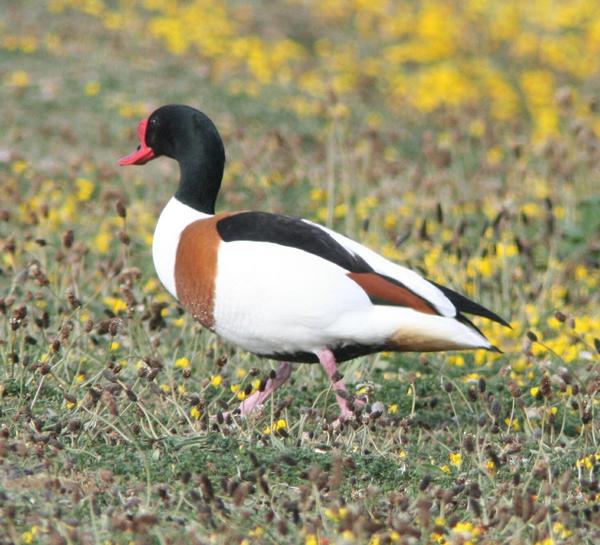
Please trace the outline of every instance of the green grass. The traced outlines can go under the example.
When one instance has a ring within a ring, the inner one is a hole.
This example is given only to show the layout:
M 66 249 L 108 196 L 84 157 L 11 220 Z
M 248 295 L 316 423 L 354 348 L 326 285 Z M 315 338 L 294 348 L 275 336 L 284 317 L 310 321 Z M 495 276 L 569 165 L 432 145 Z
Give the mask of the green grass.
M 467 129 L 475 114 L 439 112 L 421 120 L 385 116 L 380 129 L 368 128 L 368 113 L 386 109 L 367 100 L 348 99 L 349 117 L 295 117 L 272 106 L 277 89 L 258 96 L 232 95 L 207 77 L 194 55 L 172 56 L 143 31 L 143 18 L 132 20 L 128 32 L 114 33 L 75 9 L 52 15 L 38 2 L 12 3 L 4 11 L 4 32 L 36 37 L 42 45 L 50 34 L 60 37 L 61 48 L 27 53 L 2 46 L 0 165 L 1 193 L 0 262 L 0 543 L 217 543 L 451 543 L 596 543 L 599 535 L 598 430 L 598 248 L 597 136 L 572 129 L 544 147 L 529 143 L 525 126 L 475 139 Z M 380 355 L 351 361 L 341 368 L 352 391 L 368 396 L 369 405 L 357 421 L 335 430 L 336 402 L 318 366 L 302 365 L 259 416 L 222 422 L 218 414 L 237 407 L 237 394 L 274 366 L 224 344 L 192 321 L 156 283 L 148 245 L 157 213 L 175 189 L 176 166 L 164 159 L 141 169 L 118 169 L 116 159 L 132 151 L 137 120 L 168 101 L 191 103 L 208 112 L 223 133 L 229 162 L 219 202 L 220 209 L 258 208 L 302 216 L 330 224 L 397 260 L 470 295 L 512 321 L 513 332 L 477 322 L 504 351 L 504 355 Z M 29 82 L 20 88 L 9 82 L 18 71 L 26 72 Z M 498 164 L 485 159 L 490 147 L 503 151 Z M 85 94 L 89 82 L 99 82 L 98 94 Z M 375 402 L 386 408 L 380 417 L 369 412 Z M 503 257 L 498 248 L 512 245 L 517 253 Z M 119 200 L 127 206 L 126 220 L 116 213 Z M 74 198 L 88 183 L 92 194 Z

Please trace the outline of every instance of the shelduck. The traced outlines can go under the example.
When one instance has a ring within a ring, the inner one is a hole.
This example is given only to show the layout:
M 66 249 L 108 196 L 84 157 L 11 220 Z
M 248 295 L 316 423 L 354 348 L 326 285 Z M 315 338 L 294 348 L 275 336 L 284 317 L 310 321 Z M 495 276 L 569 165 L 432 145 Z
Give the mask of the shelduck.
M 139 124 L 137 132 L 140 143 L 137 150 L 119 161 L 119 165 L 141 165 L 161 156 L 176 159 L 180 168 L 180 185 L 161 213 L 155 230 L 152 249 L 153 260 L 159 279 L 170 294 L 204 326 L 232 344 L 260 356 L 282 362 L 264 387 L 241 403 L 240 412 L 247 414 L 264 403 L 270 394 L 288 379 L 291 373 L 291 362 L 320 363 L 332 384 L 343 421 L 354 414 L 337 363 L 364 355 L 384 351 L 433 351 L 475 349 L 497 350 L 464 314 L 472 314 L 508 325 L 500 316 L 452 290 L 437 284 L 404 267 L 393 263 L 353 240 L 305 219 L 259 211 L 215 212 L 215 204 L 222 179 L 225 161 L 224 146 L 216 127 L 204 113 L 186 105 L 167 105 L 159 108 Z

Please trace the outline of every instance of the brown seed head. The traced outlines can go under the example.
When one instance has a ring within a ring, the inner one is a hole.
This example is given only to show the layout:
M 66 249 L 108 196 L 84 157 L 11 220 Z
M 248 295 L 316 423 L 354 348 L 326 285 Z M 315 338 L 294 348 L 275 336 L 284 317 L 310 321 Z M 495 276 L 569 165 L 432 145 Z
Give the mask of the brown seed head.
M 556 311 L 555 313 L 555 317 L 559 322 L 563 323 L 567 320 L 567 316 L 562 312 L 560 311 Z
M 515 381 L 511 380 L 509 380 L 508 384 L 508 388 L 513 398 L 518 398 L 522 396 L 522 391 L 521 389 Z
M 548 375 L 544 374 L 541 379 L 540 384 L 540 391 L 544 397 L 548 398 L 552 396 L 551 387 L 551 383 L 550 379 Z
M 74 232 L 72 229 L 68 229 L 63 235 L 62 240 L 63 245 L 66 249 L 70 249 L 72 247 L 74 240 Z
M 71 309 L 75 310 L 81 306 L 81 304 L 80 300 L 76 297 L 73 289 L 72 288 L 68 288 L 65 293 L 68 302 Z
M 538 340 L 538 338 L 536 334 L 532 331 L 527 331 L 526 335 L 528 339 L 532 342 L 537 342 Z

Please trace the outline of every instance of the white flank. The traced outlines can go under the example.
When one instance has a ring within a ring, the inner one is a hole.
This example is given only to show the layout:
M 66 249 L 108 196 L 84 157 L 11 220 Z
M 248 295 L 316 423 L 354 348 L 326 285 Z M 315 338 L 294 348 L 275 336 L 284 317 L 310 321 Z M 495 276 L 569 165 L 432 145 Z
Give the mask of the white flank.
M 218 260 L 215 305 L 215 331 L 225 339 L 249 351 L 261 354 L 292 352 L 315 352 L 323 348 L 352 344 L 382 344 L 396 335 L 409 344 L 436 350 L 479 347 L 488 349 L 491 345 L 478 333 L 453 318 L 424 314 L 411 309 L 400 307 L 373 305 L 361 287 L 346 276 L 347 271 L 335 264 L 304 251 L 271 243 L 244 241 L 221 243 Z
M 173 297 L 177 299 L 174 274 L 176 253 L 181 233 L 189 224 L 197 220 L 210 217 L 210 215 L 200 212 L 182 203 L 173 196 L 162 211 L 156 226 L 153 238 L 152 249 L 153 262 L 160 281 Z
M 352 339 L 342 339 L 326 331 L 340 316 L 360 309 L 367 310 L 372 306 L 368 297 L 358 285 L 347 277 L 344 269 L 330 262 L 298 249 L 272 243 L 243 241 L 236 241 L 221 244 L 218 258 L 214 315 L 216 332 L 226 339 L 250 351 L 265 354 L 280 352 L 311 351 Z

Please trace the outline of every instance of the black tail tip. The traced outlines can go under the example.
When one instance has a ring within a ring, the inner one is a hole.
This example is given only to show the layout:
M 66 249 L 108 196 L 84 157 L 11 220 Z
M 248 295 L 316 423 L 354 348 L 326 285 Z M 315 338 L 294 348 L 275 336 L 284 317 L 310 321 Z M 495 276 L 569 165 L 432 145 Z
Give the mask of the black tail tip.
M 489 345 L 491 346 L 488 349 L 488 351 L 497 353 L 501 354 L 505 353 L 502 350 L 497 347 L 493 345 Z
M 510 324 L 510 323 L 505 320 L 502 317 L 501 320 L 499 323 L 504 326 L 512 330 L 513 330 L 513 328 Z

